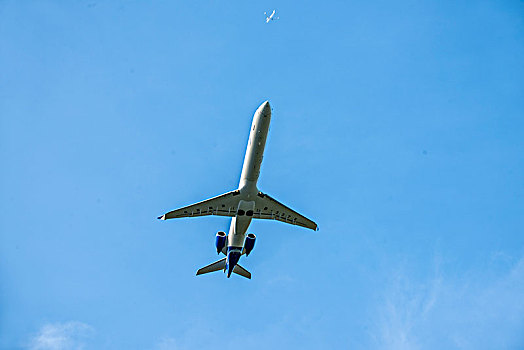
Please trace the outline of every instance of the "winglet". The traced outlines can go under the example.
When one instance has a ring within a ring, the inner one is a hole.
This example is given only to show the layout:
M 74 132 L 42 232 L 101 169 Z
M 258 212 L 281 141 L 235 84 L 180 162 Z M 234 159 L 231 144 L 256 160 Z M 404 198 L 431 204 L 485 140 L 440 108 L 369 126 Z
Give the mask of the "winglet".
M 157 219 L 162 220 L 166 220 L 165 215 L 164 213 L 164 215 L 157 217 Z

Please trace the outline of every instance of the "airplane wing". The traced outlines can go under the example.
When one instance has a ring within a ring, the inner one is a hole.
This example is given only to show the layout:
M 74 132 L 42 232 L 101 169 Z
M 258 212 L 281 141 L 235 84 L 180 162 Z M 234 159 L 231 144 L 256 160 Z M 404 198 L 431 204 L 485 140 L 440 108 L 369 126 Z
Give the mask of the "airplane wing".
M 318 230 L 318 225 L 314 222 L 290 208 L 279 202 L 275 199 L 266 194 L 259 192 L 255 201 L 255 211 L 252 218 L 263 219 L 271 219 L 316 230 Z
M 210 215 L 215 215 L 232 217 L 236 215 L 236 211 L 239 203 L 238 195 L 241 193 L 237 190 L 235 190 L 194 204 L 171 211 L 157 218 L 163 220 L 175 218 L 194 217 Z

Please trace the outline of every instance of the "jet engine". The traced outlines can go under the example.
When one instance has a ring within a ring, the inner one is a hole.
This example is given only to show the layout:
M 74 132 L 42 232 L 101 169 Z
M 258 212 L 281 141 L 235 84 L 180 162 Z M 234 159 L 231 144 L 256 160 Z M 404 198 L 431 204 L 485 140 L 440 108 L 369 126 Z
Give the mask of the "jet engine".
M 216 235 L 216 239 L 215 246 L 216 244 L 217 253 L 220 254 L 220 253 L 225 246 L 226 245 L 227 237 L 226 233 L 221 231 L 219 231 Z
M 248 256 L 253 249 L 255 244 L 256 237 L 255 234 L 251 233 L 249 233 L 246 238 L 245 240 L 244 247 L 246 256 Z

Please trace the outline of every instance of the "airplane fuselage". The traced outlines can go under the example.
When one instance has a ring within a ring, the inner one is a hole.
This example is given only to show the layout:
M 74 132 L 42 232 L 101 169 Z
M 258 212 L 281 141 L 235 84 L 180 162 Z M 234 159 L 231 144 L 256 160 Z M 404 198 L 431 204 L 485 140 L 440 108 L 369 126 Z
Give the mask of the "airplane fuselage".
M 236 216 L 232 217 L 227 241 L 227 251 L 225 252 L 227 256 L 226 265 L 226 271 L 229 277 L 234 267 L 238 262 L 242 254 L 246 233 L 251 222 L 255 208 L 255 198 L 258 193 L 257 182 L 259 177 L 261 165 L 271 118 L 271 109 L 268 101 L 265 101 L 255 112 L 252 123 L 247 147 L 239 183 L 240 199 L 236 214 Z

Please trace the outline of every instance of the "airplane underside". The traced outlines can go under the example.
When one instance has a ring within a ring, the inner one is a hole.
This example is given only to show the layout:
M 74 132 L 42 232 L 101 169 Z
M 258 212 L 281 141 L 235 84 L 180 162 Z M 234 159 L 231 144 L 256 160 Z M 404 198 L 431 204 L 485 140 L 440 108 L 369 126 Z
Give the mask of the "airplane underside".
M 251 279 L 251 273 L 237 263 L 243 254 L 248 256 L 254 247 L 256 237 L 253 233 L 246 234 L 252 219 L 265 219 L 274 220 L 311 229 L 318 230 L 316 223 L 276 200 L 270 196 L 258 190 L 257 183 L 271 117 L 271 109 L 267 100 L 257 110 L 254 115 L 239 185 L 238 189 L 226 193 L 167 213 L 157 218 L 162 220 L 187 217 L 196 217 L 210 215 L 214 215 L 231 217 L 231 223 L 228 235 L 221 231 L 217 233 L 215 243 L 218 254 L 222 253 L 227 256 L 198 270 L 197 275 L 223 270 L 229 279 L 232 273 Z

